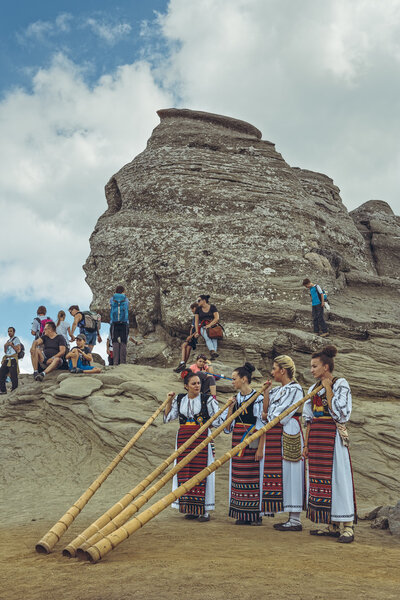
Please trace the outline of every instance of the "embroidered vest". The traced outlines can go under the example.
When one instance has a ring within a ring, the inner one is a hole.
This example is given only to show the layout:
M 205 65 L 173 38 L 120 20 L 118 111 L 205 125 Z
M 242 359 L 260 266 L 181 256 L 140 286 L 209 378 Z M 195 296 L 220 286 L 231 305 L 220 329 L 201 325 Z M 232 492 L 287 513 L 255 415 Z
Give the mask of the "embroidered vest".
M 209 394 L 200 394 L 201 404 L 201 408 L 198 414 L 194 415 L 194 419 L 195 423 L 201 426 L 210 418 L 208 411 L 207 405 L 207 401 L 209 397 Z M 178 394 L 177 398 L 177 402 L 179 417 L 179 424 L 186 424 L 188 421 L 191 422 L 188 417 L 182 414 L 180 410 L 182 399 L 188 394 Z
M 258 419 L 254 415 L 254 401 L 256 400 L 257 396 L 256 396 L 253 402 L 237 417 L 236 422 L 240 422 L 246 424 L 254 425 Z M 232 412 L 235 412 L 242 405 L 239 405 L 237 399 Z M 254 394 L 255 390 L 254 390 L 248 395 Z M 248 400 L 248 397 L 247 400 L 243 400 L 242 404 Z

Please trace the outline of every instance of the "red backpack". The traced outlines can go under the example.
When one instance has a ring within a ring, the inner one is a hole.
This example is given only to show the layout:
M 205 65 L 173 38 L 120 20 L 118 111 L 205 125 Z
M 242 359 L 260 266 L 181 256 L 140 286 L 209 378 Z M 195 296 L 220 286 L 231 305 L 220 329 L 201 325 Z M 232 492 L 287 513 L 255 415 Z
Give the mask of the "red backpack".
M 38 337 L 41 337 L 43 334 L 45 325 L 48 323 L 53 322 L 52 318 L 46 317 L 42 320 L 38 317 L 36 317 L 35 320 L 39 323 L 40 327 L 38 334 Z

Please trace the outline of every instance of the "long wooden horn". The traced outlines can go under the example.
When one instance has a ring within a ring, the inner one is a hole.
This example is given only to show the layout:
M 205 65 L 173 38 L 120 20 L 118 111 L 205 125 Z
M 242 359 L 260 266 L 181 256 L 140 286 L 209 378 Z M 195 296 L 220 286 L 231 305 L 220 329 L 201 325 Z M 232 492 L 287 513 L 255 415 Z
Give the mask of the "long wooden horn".
M 192 436 L 166 459 L 152 472 L 124 496 L 115 504 L 64 548 L 63 555 L 69 558 L 76 556 L 78 548 L 82 548 L 85 543 L 118 515 L 142 492 L 178 457 L 205 431 L 209 428 L 214 420 L 223 413 L 230 404 L 230 399 L 222 408 L 199 428 Z
M 35 548 L 38 553 L 50 553 L 52 549 L 98 489 L 141 436 L 164 409 L 169 399 L 166 399 L 149 418 L 146 422 L 130 440 L 98 477 L 92 483 L 87 490 L 83 493 L 60 519 L 45 535 L 36 545 Z
M 106 520 L 102 517 L 96 521 L 97 525 L 97 530 L 89 537 L 86 536 L 86 541 L 77 547 L 77 554 L 79 558 L 83 558 L 86 550 L 120 527 L 131 517 L 153 496 L 185 466 L 204 448 L 214 439 L 242 412 L 253 402 L 258 395 L 264 391 L 266 384 L 264 384 L 260 391 L 256 391 L 249 397 L 247 401 L 240 406 L 238 410 L 231 415 L 224 423 L 217 428 L 174 467 L 155 484 L 142 495 L 133 502 L 128 505 L 114 517 Z M 223 411 L 219 411 L 206 423 L 210 423 Z M 174 455 L 184 446 L 191 445 L 187 442 L 177 450 Z M 98 524 L 100 520 L 105 524 L 100 528 Z M 224 408 L 230 404 L 229 400 Z
M 323 386 L 319 386 L 307 395 L 284 411 L 277 417 L 253 434 L 248 436 L 240 443 L 227 452 L 221 457 L 180 486 L 175 490 L 164 497 L 106 537 L 86 550 L 85 557 L 93 563 L 97 562 L 131 535 L 176 500 L 185 494 L 247 446 L 273 427 L 283 419 L 290 414 L 316 393 L 321 390 Z

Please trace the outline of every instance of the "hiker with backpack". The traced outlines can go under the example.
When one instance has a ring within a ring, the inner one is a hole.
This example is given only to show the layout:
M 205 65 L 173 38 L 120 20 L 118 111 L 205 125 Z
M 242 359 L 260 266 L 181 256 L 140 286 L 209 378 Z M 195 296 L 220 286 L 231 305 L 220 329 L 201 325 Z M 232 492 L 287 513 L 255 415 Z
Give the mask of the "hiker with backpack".
M 43 334 L 45 325 L 49 322 L 53 322 L 51 318 L 47 316 L 47 310 L 45 306 L 42 305 L 37 308 L 37 316 L 33 320 L 31 328 L 31 333 L 36 340 Z
M 312 313 L 314 333 L 323 337 L 329 336 L 327 325 L 324 318 L 324 309 L 327 303 L 327 298 L 326 293 L 319 285 L 311 283 L 310 279 L 306 278 L 303 281 L 302 285 L 307 289 L 308 289 L 311 297 L 312 305 Z
M 66 352 L 66 343 L 64 337 L 56 333 L 56 326 L 54 322 L 50 322 L 45 325 L 43 335 L 34 341 L 31 350 L 31 358 L 34 371 L 33 376 L 36 381 L 42 381 L 46 375 L 56 369 L 60 368 L 63 364 Z M 42 370 L 39 374 L 39 365 Z
M 118 285 L 113 296 L 110 299 L 110 334 L 113 350 L 113 362 L 114 366 L 120 364 L 126 364 L 127 350 L 127 345 L 129 330 L 129 300 L 125 294 L 125 290 L 122 285 Z
M 12 387 L 11 392 L 18 387 L 18 375 L 19 371 L 18 364 L 18 359 L 24 357 L 24 348 L 18 337 L 15 336 L 15 327 L 9 327 L 8 332 L 9 338 L 4 345 L 4 356 L 1 363 L 0 372 L 0 394 L 2 395 L 7 393 L 6 386 L 6 379 L 8 374 L 10 376 Z
M 81 311 L 78 305 L 71 305 L 68 310 L 71 315 L 74 319 L 71 329 L 71 335 L 72 341 L 75 341 L 74 332 L 77 326 L 79 329 L 81 334 L 85 335 L 87 345 L 91 352 L 97 341 L 97 342 L 101 343 L 102 339 L 100 335 L 101 319 L 100 315 L 90 311 Z

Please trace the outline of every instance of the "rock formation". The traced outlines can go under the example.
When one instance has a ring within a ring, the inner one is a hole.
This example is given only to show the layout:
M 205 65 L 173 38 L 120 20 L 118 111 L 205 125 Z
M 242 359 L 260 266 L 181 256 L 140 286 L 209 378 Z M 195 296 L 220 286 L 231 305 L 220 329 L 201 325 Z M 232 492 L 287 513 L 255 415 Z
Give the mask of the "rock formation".
M 353 438 L 356 472 L 370 470 L 363 492 L 367 495 L 375 483 L 399 493 L 398 460 L 400 441 L 391 417 L 400 396 L 400 377 L 397 357 L 400 350 L 399 299 L 400 284 L 399 221 L 385 202 L 371 200 L 349 214 L 341 200 L 338 188 L 328 176 L 289 166 L 271 142 L 262 140 L 260 131 L 247 123 L 223 116 L 186 110 L 159 110 L 160 125 L 155 128 L 144 151 L 112 177 L 106 186 L 108 210 L 100 217 L 90 240 L 91 252 L 84 268 L 93 294 L 93 307 L 108 319 L 108 299 L 116 284 L 123 282 L 134 305 L 132 322 L 147 339 L 130 357 L 131 361 L 170 367 L 179 357 L 179 346 L 191 320 L 188 306 L 199 293 L 209 293 L 219 310 L 227 334 L 220 346 L 220 355 L 228 369 L 250 359 L 265 375 L 278 352 L 292 355 L 299 370 L 299 380 L 305 387 L 311 383 L 309 372 L 310 353 L 327 342 L 312 333 L 310 299 L 300 282 L 307 276 L 323 285 L 328 291 L 332 310 L 329 314 L 330 342 L 338 345 L 337 373 L 348 377 L 354 394 Z M 366 431 L 370 426 L 375 431 L 371 437 Z M 364 457 L 372 449 L 367 466 Z

